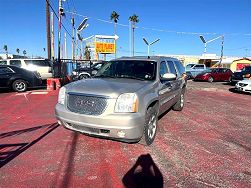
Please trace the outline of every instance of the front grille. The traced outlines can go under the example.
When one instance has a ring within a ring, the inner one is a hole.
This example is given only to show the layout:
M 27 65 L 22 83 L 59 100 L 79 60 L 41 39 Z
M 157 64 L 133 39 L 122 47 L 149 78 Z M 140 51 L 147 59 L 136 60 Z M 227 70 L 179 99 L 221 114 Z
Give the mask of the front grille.
M 244 87 L 248 85 L 249 84 L 239 83 L 239 86 Z
M 70 111 L 81 114 L 90 115 L 100 115 L 105 111 L 107 104 L 107 99 L 102 97 L 91 96 L 79 94 L 68 94 L 67 107 Z

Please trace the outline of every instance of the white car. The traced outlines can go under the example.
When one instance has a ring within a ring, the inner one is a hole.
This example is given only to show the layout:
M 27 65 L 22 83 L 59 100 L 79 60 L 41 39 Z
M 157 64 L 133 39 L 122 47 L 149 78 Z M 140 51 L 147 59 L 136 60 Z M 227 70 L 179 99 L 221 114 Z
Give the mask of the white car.
M 41 76 L 42 79 L 44 80 L 53 76 L 52 73 L 52 65 L 50 61 L 46 59 L 8 59 L 6 60 L 1 60 L 0 64 L 5 65 L 11 65 L 26 69 L 27 70 L 33 71 L 37 71 Z
M 246 92 L 251 93 L 251 80 L 244 80 L 237 82 L 235 86 L 235 89 L 238 91 Z

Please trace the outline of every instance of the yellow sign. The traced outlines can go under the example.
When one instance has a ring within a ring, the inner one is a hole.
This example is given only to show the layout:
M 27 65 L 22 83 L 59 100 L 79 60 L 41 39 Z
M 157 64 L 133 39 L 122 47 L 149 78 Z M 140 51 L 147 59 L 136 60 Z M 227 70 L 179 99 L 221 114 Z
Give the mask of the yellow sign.
M 96 42 L 95 43 L 95 51 L 96 53 L 111 54 L 115 53 L 115 49 L 116 47 L 114 43 L 97 42 Z

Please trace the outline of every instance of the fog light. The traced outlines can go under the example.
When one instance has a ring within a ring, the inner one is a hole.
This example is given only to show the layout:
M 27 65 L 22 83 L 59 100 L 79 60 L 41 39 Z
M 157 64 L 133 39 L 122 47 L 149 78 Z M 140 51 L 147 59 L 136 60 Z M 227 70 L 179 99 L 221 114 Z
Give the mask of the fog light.
M 61 121 L 59 120 L 58 119 L 58 124 L 61 125 L 62 125 Z
M 124 138 L 126 134 L 126 133 L 122 131 L 118 131 L 117 133 L 118 137 Z

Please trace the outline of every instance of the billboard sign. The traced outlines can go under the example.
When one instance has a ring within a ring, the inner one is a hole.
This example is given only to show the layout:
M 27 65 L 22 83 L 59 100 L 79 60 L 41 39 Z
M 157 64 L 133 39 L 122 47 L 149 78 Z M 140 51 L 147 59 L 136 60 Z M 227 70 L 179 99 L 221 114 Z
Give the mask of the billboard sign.
M 111 54 L 115 53 L 115 47 L 116 49 L 115 43 L 107 42 L 95 42 L 95 51 L 96 53 L 107 54 Z

